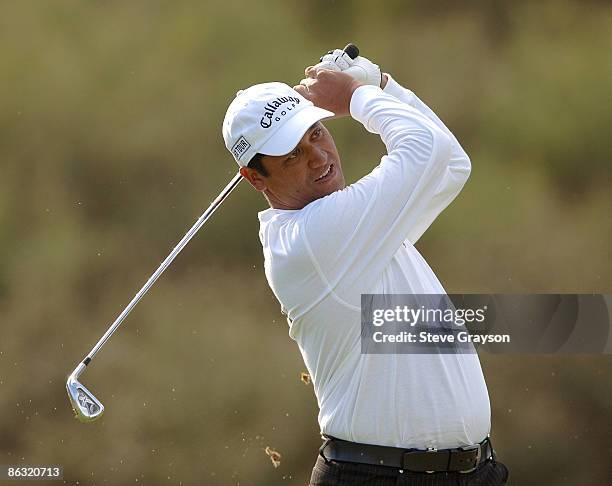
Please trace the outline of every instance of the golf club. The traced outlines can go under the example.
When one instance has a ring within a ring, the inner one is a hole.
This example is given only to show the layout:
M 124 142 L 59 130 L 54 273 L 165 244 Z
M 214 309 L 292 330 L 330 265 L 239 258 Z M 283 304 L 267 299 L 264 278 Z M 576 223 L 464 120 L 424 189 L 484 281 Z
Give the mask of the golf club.
M 111 336 L 155 282 L 203 225 L 239 183 L 242 179 L 242 175 L 238 172 L 180 241 L 114 322 L 85 358 L 68 377 L 66 385 L 68 395 L 77 419 L 83 422 L 91 422 L 99 418 L 104 413 L 104 406 L 86 387 L 79 382 L 79 377 L 96 354 Z
M 73 371 L 68 377 L 66 385 L 68 395 L 77 419 L 83 422 L 91 422 L 99 418 L 104 413 L 104 406 L 86 387 L 79 382 L 79 377 L 90 363 L 96 354 L 111 336 L 155 282 L 214 212 L 242 180 L 242 175 L 238 172 L 207 209 L 161 264 L 159 267 L 116 319 L 107 331 L 84 359 Z M 353 44 L 349 44 L 343 49 L 353 60 L 360 54 L 358 48 Z

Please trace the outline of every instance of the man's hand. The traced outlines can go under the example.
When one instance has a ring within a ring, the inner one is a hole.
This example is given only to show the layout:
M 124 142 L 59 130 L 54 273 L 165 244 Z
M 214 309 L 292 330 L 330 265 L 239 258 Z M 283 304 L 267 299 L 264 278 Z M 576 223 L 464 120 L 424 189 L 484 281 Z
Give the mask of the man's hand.
M 342 72 L 314 67 L 309 67 L 306 72 L 307 78 L 301 80 L 300 84 L 293 87 L 296 91 L 319 107 L 331 111 L 338 117 L 347 116 L 350 112 L 350 102 L 354 91 L 362 84 L 351 76 Z
M 344 50 L 336 49 L 321 57 L 321 62 L 313 67 L 320 67 L 336 71 L 341 71 L 350 75 L 362 83 L 377 86 L 384 88 L 387 81 L 386 75 L 382 74 L 379 66 L 363 56 L 358 56 L 353 60 Z

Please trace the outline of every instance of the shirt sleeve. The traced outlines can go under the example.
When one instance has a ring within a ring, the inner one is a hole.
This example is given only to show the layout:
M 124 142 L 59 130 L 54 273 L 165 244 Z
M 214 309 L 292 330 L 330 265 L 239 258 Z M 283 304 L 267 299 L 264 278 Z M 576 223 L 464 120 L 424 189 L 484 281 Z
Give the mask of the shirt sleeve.
M 458 192 L 469 174 L 469 160 L 466 155 L 461 170 L 453 170 L 449 176 L 449 167 L 453 159 L 453 142 L 451 136 L 433 120 L 413 106 L 373 86 L 361 86 L 354 92 L 350 106 L 351 116 L 362 123 L 368 131 L 379 134 L 388 151 L 373 171 L 355 183 L 316 201 L 306 206 L 303 234 L 308 252 L 319 274 L 331 290 L 335 290 L 341 281 L 357 281 L 367 285 L 366 280 L 380 274 L 405 240 L 416 241 L 435 218 L 449 203 Z
M 452 201 L 461 190 L 471 171 L 471 163 L 469 157 L 456 138 L 437 115 L 412 91 L 403 87 L 387 73 L 388 81 L 383 91 L 393 96 L 397 99 L 415 108 L 430 120 L 449 137 L 451 144 L 451 158 L 436 190 L 436 194 L 428 211 L 423 214 L 419 225 L 415 226 L 407 237 L 414 245 L 435 219 Z

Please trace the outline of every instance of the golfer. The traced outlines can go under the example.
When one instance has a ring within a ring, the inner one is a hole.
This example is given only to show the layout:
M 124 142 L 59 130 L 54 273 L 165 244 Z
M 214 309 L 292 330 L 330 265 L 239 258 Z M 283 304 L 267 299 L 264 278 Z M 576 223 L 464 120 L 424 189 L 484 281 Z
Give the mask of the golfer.
M 445 290 L 414 244 L 460 191 L 470 174 L 470 159 L 447 127 L 413 92 L 400 86 L 389 74 L 382 74 L 377 65 L 362 57 L 351 58 L 339 49 L 321 58 L 323 62 L 305 70 L 306 77 L 294 88 L 279 82 L 259 84 L 239 92 L 228 108 L 223 125 L 224 142 L 240 167 L 241 175 L 266 198 L 270 208 L 258 214 L 266 277 L 288 320 L 290 336 L 297 342 L 311 377 L 320 410 L 318 418 L 324 441 L 311 476 L 311 485 L 505 485 L 509 470 L 496 460 L 490 439 L 490 407 L 488 393 L 477 354 L 361 354 L 361 294 L 445 294 Z M 382 139 L 387 151 L 371 172 L 349 186 L 345 184 L 341 160 L 333 138 L 321 120 L 349 116 Z

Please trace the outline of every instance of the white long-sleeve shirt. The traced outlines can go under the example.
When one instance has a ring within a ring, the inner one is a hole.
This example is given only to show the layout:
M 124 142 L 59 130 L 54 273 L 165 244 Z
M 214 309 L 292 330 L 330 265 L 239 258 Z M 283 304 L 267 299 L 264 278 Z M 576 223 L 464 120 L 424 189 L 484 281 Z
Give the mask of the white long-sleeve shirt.
M 260 234 L 265 260 L 265 272 L 270 286 L 288 317 L 290 335 L 298 344 L 313 383 L 320 410 L 318 419 L 323 434 L 350 441 L 407 448 L 449 448 L 474 444 L 484 439 L 490 430 L 490 403 L 477 354 L 361 354 L 361 294 L 445 294 L 444 289 L 429 266 L 413 245 L 441 212 L 461 190 L 470 173 L 470 160 L 453 135 L 431 110 L 412 93 L 390 78 L 384 90 L 373 86 L 363 86 L 354 91 L 350 105 L 350 115 L 369 131 L 380 135 L 388 151 L 374 170 L 353 184 L 311 203 L 299 210 L 268 209 L 260 213 Z

